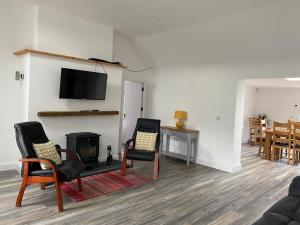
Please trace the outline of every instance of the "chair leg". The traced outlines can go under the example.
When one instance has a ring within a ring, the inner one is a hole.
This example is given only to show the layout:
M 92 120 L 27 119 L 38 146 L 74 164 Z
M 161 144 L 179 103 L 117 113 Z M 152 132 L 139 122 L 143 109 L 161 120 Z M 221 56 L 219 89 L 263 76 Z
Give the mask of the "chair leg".
M 294 147 L 292 150 L 292 160 L 291 164 L 294 165 L 295 163 L 295 157 L 296 153 Z M 289 158 L 290 160 L 290 157 Z M 290 164 L 290 163 L 289 162 L 289 164 Z
M 160 159 L 158 157 L 158 173 L 160 170 Z
M 124 176 L 126 176 L 127 163 L 127 159 L 124 157 L 122 161 L 121 171 L 121 175 Z
M 134 164 L 134 160 L 131 160 L 131 168 L 133 168 Z
M 283 149 L 279 149 L 279 157 L 278 155 L 279 159 L 282 159 L 283 151 Z
M 290 165 L 291 161 L 291 150 L 290 149 L 286 149 L 287 155 L 287 164 Z M 292 158 L 294 157 L 293 154 L 294 155 L 293 151 L 294 151 L 293 149 L 292 154 Z
M 261 151 L 262 146 L 260 142 L 260 144 L 258 152 L 258 157 L 260 157 Z
M 63 208 L 62 194 L 61 191 L 61 184 L 58 180 L 56 183 L 56 190 L 57 200 L 58 208 L 59 212 L 63 212 L 64 209 Z
M 158 153 L 155 153 L 154 168 L 154 173 L 153 180 L 155 180 L 156 181 L 158 177 L 158 173 L 159 161 L 159 157 Z
M 26 187 L 27 186 L 25 182 L 23 181 L 18 194 L 16 202 L 16 207 L 21 207 L 21 205 L 23 197 Z
M 271 149 L 272 155 L 272 156 L 271 160 L 274 161 L 275 159 L 275 147 L 273 145 Z
M 81 179 L 79 176 L 77 179 L 78 187 L 78 189 L 81 193 L 83 189 L 82 188 L 82 184 Z
M 46 184 L 45 183 L 41 183 L 41 190 L 45 190 L 45 186 Z

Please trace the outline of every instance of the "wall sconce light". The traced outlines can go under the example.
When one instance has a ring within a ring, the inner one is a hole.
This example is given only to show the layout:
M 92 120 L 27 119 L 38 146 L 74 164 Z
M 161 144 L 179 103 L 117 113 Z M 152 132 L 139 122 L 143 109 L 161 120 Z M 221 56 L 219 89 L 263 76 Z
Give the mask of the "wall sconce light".
M 24 74 L 20 71 L 16 71 L 15 76 L 15 80 L 21 80 L 22 79 L 23 81 L 24 77 Z

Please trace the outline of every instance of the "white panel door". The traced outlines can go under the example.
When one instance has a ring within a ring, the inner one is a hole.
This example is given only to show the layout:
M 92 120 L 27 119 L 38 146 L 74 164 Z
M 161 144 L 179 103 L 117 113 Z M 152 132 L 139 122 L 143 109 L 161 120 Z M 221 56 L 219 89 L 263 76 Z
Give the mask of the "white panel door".
M 124 144 L 127 140 L 131 139 L 136 125 L 137 119 L 141 117 L 142 116 L 143 94 L 143 84 L 137 82 L 125 81 L 124 86 L 124 94 L 123 115 L 123 131 L 122 140 Z

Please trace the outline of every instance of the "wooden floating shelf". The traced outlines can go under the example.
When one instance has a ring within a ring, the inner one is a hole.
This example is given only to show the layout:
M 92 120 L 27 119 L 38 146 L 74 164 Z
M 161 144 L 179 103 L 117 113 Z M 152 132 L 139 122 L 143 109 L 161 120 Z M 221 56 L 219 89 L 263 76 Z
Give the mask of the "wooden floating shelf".
M 119 115 L 119 111 L 45 111 L 41 112 L 38 112 L 38 117 L 61 117 L 78 116 L 108 116 Z
M 70 60 L 82 62 L 108 66 L 122 69 L 126 69 L 127 67 L 122 65 L 112 64 L 114 63 L 99 62 L 82 58 L 75 57 L 61 54 L 46 52 L 47 51 L 42 51 L 30 49 L 24 49 L 22 50 L 21 50 L 14 52 L 14 55 L 23 55 L 28 54 L 28 53 L 37 55 L 53 57 L 58 58 Z

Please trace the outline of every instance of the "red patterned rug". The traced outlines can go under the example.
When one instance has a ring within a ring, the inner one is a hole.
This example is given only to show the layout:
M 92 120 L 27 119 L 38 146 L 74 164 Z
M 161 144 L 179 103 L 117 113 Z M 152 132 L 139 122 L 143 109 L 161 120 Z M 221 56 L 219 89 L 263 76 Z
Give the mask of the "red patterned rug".
M 77 202 L 93 198 L 115 192 L 127 189 L 144 185 L 153 182 L 151 178 L 140 175 L 129 169 L 126 176 L 121 176 L 119 171 L 114 171 L 96 175 L 86 177 L 82 178 L 82 183 L 83 191 L 79 193 L 78 188 L 77 181 L 75 180 L 71 182 L 64 184 L 61 188 L 64 193 L 73 201 Z

